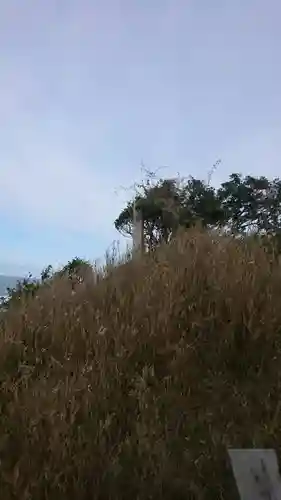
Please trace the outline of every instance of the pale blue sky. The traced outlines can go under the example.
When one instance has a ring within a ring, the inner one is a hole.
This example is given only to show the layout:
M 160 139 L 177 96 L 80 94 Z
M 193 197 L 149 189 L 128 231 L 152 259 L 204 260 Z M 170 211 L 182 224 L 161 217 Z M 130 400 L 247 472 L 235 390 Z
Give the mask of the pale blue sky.
M 280 176 L 281 136 L 281 0 L 0 0 L 0 221 L 1 227 L 0 272 L 14 273 L 31 271 L 36 273 L 45 265 L 63 263 L 75 255 L 92 259 L 102 256 L 112 241 L 119 237 L 113 227 L 113 222 L 123 205 L 128 193 L 114 191 L 121 185 L 128 186 L 140 178 L 141 159 L 150 170 L 164 164 L 170 166 L 161 173 L 168 175 L 179 173 L 205 178 L 213 163 L 219 158 L 223 160 L 213 179 L 215 183 L 222 182 L 232 171 Z

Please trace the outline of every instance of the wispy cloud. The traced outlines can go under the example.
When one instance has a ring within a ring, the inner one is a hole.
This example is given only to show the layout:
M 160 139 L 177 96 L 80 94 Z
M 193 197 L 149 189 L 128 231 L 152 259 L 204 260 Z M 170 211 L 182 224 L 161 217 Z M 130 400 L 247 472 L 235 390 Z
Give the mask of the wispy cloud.
M 100 174 L 80 164 L 79 159 L 74 157 L 66 150 L 62 151 L 47 149 L 33 142 L 22 144 L 16 142 L 17 156 L 21 158 L 20 163 L 10 158 L 5 160 L 1 159 L 0 167 L 4 171 L 0 178 L 0 187 L 1 191 L 0 208 L 3 212 L 13 213 L 18 217 L 24 217 L 34 224 L 41 224 L 67 230 L 92 231 L 94 226 L 96 230 L 104 230 L 106 226 L 106 221 L 111 221 L 113 214 L 119 207 L 118 199 L 114 197 L 114 179 L 109 185 L 107 179 Z M 48 148 L 52 148 L 52 144 L 48 143 Z M 36 140 L 33 135 L 32 141 Z

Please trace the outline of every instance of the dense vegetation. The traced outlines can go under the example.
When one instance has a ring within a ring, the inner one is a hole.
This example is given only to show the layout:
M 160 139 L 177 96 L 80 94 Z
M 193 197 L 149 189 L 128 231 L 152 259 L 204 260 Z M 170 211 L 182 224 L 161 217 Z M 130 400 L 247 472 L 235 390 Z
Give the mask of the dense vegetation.
M 155 197 L 155 185 L 148 186 L 136 200 L 143 205 L 147 247 L 156 249 L 141 258 L 108 265 L 105 269 L 92 268 L 88 263 L 75 259 L 56 274 L 48 267 L 33 288 L 26 283 L 10 292 L 10 301 L 1 317 L 0 352 L 1 415 L 0 420 L 0 489 L 4 499 L 141 499 L 238 499 L 227 458 L 226 447 L 281 447 L 280 409 L 281 313 L 279 297 L 281 290 L 281 269 L 278 254 L 279 219 L 278 180 L 249 188 L 250 200 L 246 198 L 245 186 L 254 182 L 236 178 L 240 201 L 233 207 L 238 198 L 237 190 L 223 198 L 221 191 L 202 186 L 208 191 L 204 202 L 184 195 L 176 182 L 160 180 L 156 187 L 173 186 L 174 205 L 167 209 L 171 191 Z M 115 222 L 117 227 L 131 231 L 132 201 Z M 271 192 L 271 222 L 266 231 L 264 215 Z M 200 220 L 201 229 L 191 228 Z M 190 211 L 191 199 L 197 208 Z
M 144 182 L 136 186 L 136 195 L 121 212 L 115 221 L 115 227 L 123 234 L 132 236 L 133 224 L 133 205 L 143 213 L 145 241 L 147 247 L 151 249 L 163 241 L 168 242 L 180 227 L 189 228 L 199 224 L 208 230 L 214 229 L 226 234 L 245 236 L 249 234 L 275 236 L 278 241 L 281 227 L 281 179 L 270 180 L 265 177 L 244 176 L 234 173 L 216 189 L 202 180 L 193 178 L 161 179 L 156 179 L 154 173 L 148 172 Z

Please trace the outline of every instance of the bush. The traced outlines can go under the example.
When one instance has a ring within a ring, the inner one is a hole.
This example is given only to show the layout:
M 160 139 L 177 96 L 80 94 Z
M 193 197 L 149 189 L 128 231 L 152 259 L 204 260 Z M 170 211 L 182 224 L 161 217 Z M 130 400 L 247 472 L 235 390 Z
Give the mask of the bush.
M 0 336 L 0 353 L 1 411 L 0 426 L 1 446 L 0 488 L 4 499 L 127 499 L 237 499 L 237 494 L 227 459 L 226 447 L 273 447 L 279 450 L 281 442 L 280 411 L 281 311 L 279 300 L 281 289 L 281 272 L 279 263 L 271 260 L 258 242 L 236 240 L 198 232 L 190 232 L 137 261 L 129 261 L 106 274 L 97 272 L 95 281 L 79 284 L 74 295 L 71 281 L 63 275 L 41 289 L 34 300 L 24 303 L 16 310 L 10 308 L 5 315 Z

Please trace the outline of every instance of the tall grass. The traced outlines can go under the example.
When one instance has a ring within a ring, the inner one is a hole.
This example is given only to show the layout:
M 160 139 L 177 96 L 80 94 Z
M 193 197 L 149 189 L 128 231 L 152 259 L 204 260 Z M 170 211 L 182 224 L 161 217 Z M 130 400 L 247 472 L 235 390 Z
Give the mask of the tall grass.
M 93 278 L 78 286 L 74 295 L 69 280 L 59 279 L 42 289 L 37 298 L 8 311 L 2 319 L 0 341 L 1 414 L 0 419 L 0 490 L 2 499 L 66 500 L 111 499 L 238 499 L 227 458 L 226 447 L 281 447 L 280 409 L 281 357 L 281 268 L 257 243 L 236 241 L 199 232 L 189 232 L 152 254 L 118 267 L 113 266 L 106 272 L 95 269 Z

